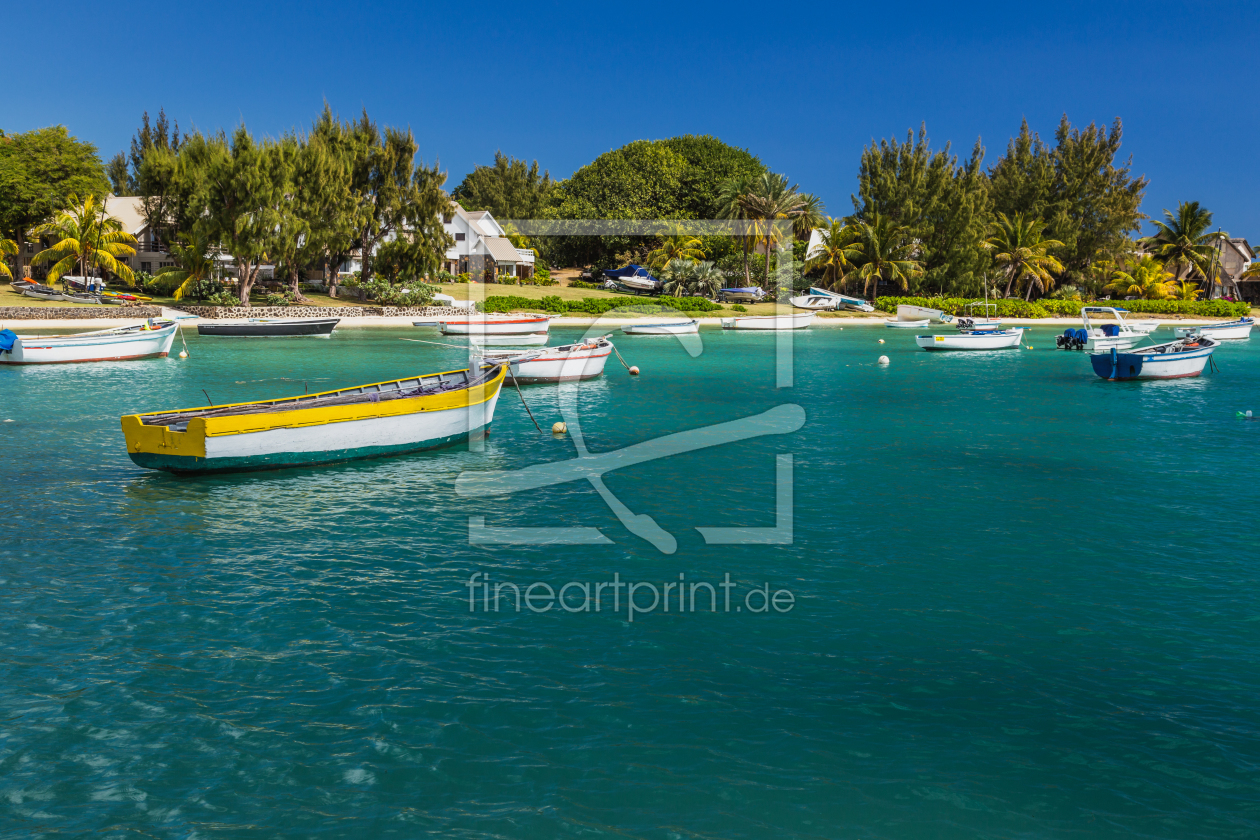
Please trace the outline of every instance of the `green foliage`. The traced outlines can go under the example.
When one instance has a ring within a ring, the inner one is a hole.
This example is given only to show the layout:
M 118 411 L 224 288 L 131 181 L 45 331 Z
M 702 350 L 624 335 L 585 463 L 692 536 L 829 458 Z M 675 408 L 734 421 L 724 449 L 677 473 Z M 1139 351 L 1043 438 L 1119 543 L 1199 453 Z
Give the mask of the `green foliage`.
M 485 299 L 483 311 L 493 313 L 511 312 L 521 310 L 544 311 L 558 314 L 569 313 L 598 316 L 614 310 L 633 312 L 656 312 L 663 308 L 688 312 L 718 311 L 721 307 L 703 298 L 680 298 L 664 296 L 651 299 L 651 303 L 645 303 L 642 297 L 586 298 L 566 301 L 556 296 L 547 296 L 537 300 L 516 296 L 492 296 Z
M 687 163 L 681 177 L 681 194 L 678 204 L 685 218 L 712 219 L 720 217 L 720 195 L 722 183 L 728 179 L 758 175 L 765 170 L 764 164 L 747 150 L 730 146 L 715 137 L 706 135 L 686 135 L 656 142 L 681 156 Z
M 452 197 L 468 210 L 488 210 L 498 220 L 539 218 L 548 201 L 554 185 L 547 171 L 540 174 L 537 160 L 532 163 L 506 156 L 500 151 L 496 151 L 494 166 L 477 166 L 452 192 Z
M 593 283 L 577 280 L 572 280 L 568 284 L 569 288 L 575 288 L 587 290 L 598 290 L 603 288 L 602 284 Z
M 232 292 L 225 290 L 221 290 L 209 295 L 206 299 L 206 303 L 215 306 L 224 306 L 235 307 L 240 305 L 239 298 Z
M 744 313 L 748 311 L 746 307 L 740 304 L 735 304 L 730 307 L 733 311 Z
M 360 273 L 356 272 L 355 276 L 342 284 L 348 288 L 359 290 L 366 299 L 383 305 L 398 306 L 423 306 L 431 304 L 434 294 L 440 290 L 436 287 L 421 283 L 412 283 L 405 285 L 395 285 L 380 276 L 363 279 Z
M 263 301 L 268 306 L 279 307 L 296 305 L 297 301 L 295 297 L 290 293 L 286 291 L 285 292 L 267 293 L 263 295 Z
M 987 179 L 981 167 L 985 149 L 977 142 L 969 158 L 960 166 L 956 155 L 951 156 L 949 143 L 943 150 L 933 152 L 924 126 L 920 128 L 917 138 L 910 132 L 902 144 L 885 140 L 864 149 L 859 166 L 859 192 L 853 203 L 858 216 L 869 221 L 877 215 L 905 228 L 910 239 L 919 243 L 916 259 L 922 266 L 922 276 L 913 287 L 973 289 L 979 292 L 982 275 L 989 261 L 982 246 L 990 214 Z

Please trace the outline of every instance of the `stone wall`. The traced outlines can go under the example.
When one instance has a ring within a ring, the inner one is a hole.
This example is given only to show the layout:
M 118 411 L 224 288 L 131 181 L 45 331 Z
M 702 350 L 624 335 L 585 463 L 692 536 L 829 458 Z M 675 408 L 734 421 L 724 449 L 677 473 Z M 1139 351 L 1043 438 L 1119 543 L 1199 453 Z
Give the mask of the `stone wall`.
M 141 319 L 162 317 L 162 307 L 137 305 L 131 306 L 36 307 L 32 306 L 0 307 L 0 321 L 13 320 L 107 319 Z
M 467 310 L 454 307 L 435 306 L 419 307 L 369 306 L 329 307 L 294 306 L 283 307 L 248 307 L 180 306 L 180 311 L 206 319 L 235 319 L 264 317 L 271 318 L 317 318 L 336 317 L 341 319 L 364 317 L 426 317 L 430 318 L 466 316 Z

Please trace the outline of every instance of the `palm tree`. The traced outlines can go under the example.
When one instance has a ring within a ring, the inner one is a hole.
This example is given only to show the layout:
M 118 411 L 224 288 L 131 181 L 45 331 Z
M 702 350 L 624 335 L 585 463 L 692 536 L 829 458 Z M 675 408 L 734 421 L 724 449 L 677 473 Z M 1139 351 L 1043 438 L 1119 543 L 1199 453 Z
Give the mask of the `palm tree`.
M 711 299 L 716 296 L 724 281 L 723 272 L 711 261 L 702 261 L 692 266 L 689 290 L 690 294 Z
M 209 252 L 209 243 L 204 235 L 199 235 L 188 246 L 172 245 L 171 252 L 177 264 L 160 269 L 155 276 L 164 278 L 165 282 L 177 284 L 173 291 L 173 297 L 179 301 L 188 291 L 196 288 L 200 282 L 211 278 L 216 268 L 216 262 Z
M 702 243 L 700 239 L 684 232 L 681 226 L 674 225 L 659 247 L 649 253 L 647 257 L 649 267 L 655 269 L 662 269 L 674 260 L 682 260 L 693 263 L 703 259 L 706 255 L 702 248 Z
M 813 230 L 822 226 L 825 221 L 824 212 L 825 206 L 821 198 L 812 194 L 801 193 L 802 203 L 799 210 L 793 219 L 793 229 L 796 239 L 808 239 Z
M 695 263 L 685 259 L 674 259 L 662 266 L 660 270 L 664 282 L 662 289 L 666 295 L 675 296 L 682 296 L 686 294 L 693 272 Z
M 14 240 L 0 238 L 0 275 L 8 277 L 12 280 L 13 274 L 9 267 L 7 257 L 18 255 L 18 246 Z
M 856 243 L 860 233 L 856 226 L 846 224 L 843 219 L 828 218 L 825 225 L 820 228 L 821 242 L 807 257 L 806 271 L 822 266 L 825 271 L 820 282 L 823 287 L 836 291 L 844 279 L 847 271 L 853 267 L 854 261 L 860 258 L 861 252 Z
M 1169 286 L 1173 275 L 1165 269 L 1164 265 L 1151 256 L 1146 255 L 1132 267 L 1130 272 L 1116 271 L 1112 282 L 1103 289 L 1125 296 L 1137 296 L 1143 299 L 1154 300 L 1167 299 L 1171 293 Z
M 1220 238 L 1228 238 L 1228 233 L 1210 232 L 1213 214 L 1196 202 L 1180 202 L 1176 215 L 1165 209 L 1165 221 L 1152 220 L 1157 229 L 1154 235 L 1138 240 L 1164 261 L 1165 265 L 1176 271 L 1175 280 L 1180 281 L 1196 275 L 1206 278 L 1211 276 L 1217 253 L 1217 243 Z
M 1182 281 L 1180 283 L 1174 282 L 1169 284 L 1170 293 L 1173 299 L 1187 301 L 1193 301 L 1198 299 L 1202 292 L 1197 283 Z
M 33 236 L 49 235 L 57 240 L 52 247 L 41 252 L 32 259 L 32 263 L 54 262 L 47 279 L 50 284 L 79 266 L 80 274 L 85 275 L 89 267 L 99 268 L 117 275 L 130 285 L 134 284 L 134 275 L 129 266 L 118 261 L 118 257 L 135 256 L 136 238 L 123 230 L 119 221 L 105 214 L 103 205 L 90 195 L 81 203 L 72 194 L 70 209 L 59 212 L 52 220 L 31 230 Z
M 1004 296 L 1009 297 L 1013 286 L 1027 280 L 1027 301 L 1035 284 L 1045 290 L 1054 285 L 1054 279 L 1050 271 L 1061 272 L 1065 270 L 1060 261 L 1048 253 L 1049 249 L 1063 247 L 1063 243 L 1057 240 L 1043 238 L 1044 224 L 1038 219 L 1025 219 L 1021 213 L 1014 214 L 1013 218 L 1009 218 L 1003 213 L 999 213 L 995 233 L 983 244 L 994 253 L 994 261 L 1001 266 L 1008 279 Z
M 721 185 L 719 191 L 719 213 L 721 217 L 735 222 L 742 242 L 744 261 L 745 287 L 751 284 L 750 264 L 749 266 L 751 243 L 750 238 L 751 222 L 754 217 L 751 204 L 751 198 L 755 181 L 751 175 L 726 180 Z
M 859 251 L 861 264 L 853 273 L 862 283 L 862 292 L 865 297 L 868 286 L 871 290 L 870 302 L 876 301 L 879 280 L 896 283 L 906 292 L 909 288 L 909 280 L 922 275 L 922 265 L 911 257 L 913 246 L 909 241 L 907 229 L 878 214 L 874 214 L 869 221 L 859 221 L 855 223 L 858 235 L 854 248 Z
M 747 199 L 750 216 L 754 221 L 754 233 L 760 246 L 765 247 L 765 265 L 767 282 L 769 282 L 771 255 L 784 233 L 777 223 L 787 220 L 794 221 L 804 213 L 809 200 L 798 191 L 797 185 L 789 186 L 786 176 L 764 171 L 754 182 L 752 192 Z

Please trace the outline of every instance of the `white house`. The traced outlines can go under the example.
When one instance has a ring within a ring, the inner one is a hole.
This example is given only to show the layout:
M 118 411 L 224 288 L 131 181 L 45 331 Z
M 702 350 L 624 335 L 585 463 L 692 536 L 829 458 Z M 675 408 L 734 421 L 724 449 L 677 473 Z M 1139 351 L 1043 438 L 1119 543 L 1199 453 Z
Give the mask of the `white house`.
M 445 230 L 455 241 L 445 254 L 444 268 L 452 274 L 483 272 L 490 276 L 527 278 L 533 276 L 535 256 L 531 249 L 518 249 L 507 239 L 503 228 L 488 211 L 467 212 L 458 202 L 452 202 L 452 213 L 443 219 Z

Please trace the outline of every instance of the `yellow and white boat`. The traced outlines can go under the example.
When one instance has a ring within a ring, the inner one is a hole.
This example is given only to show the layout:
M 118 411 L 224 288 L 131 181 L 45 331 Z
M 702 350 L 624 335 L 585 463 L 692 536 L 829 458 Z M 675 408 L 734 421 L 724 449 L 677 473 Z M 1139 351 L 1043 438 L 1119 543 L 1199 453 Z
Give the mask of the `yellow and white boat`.
M 503 365 L 485 365 L 475 371 L 459 370 L 287 398 L 131 415 L 120 418 L 130 457 L 138 466 L 180 473 L 242 471 L 318 465 L 435 449 L 459 443 L 485 432 L 490 426 L 507 367 Z

